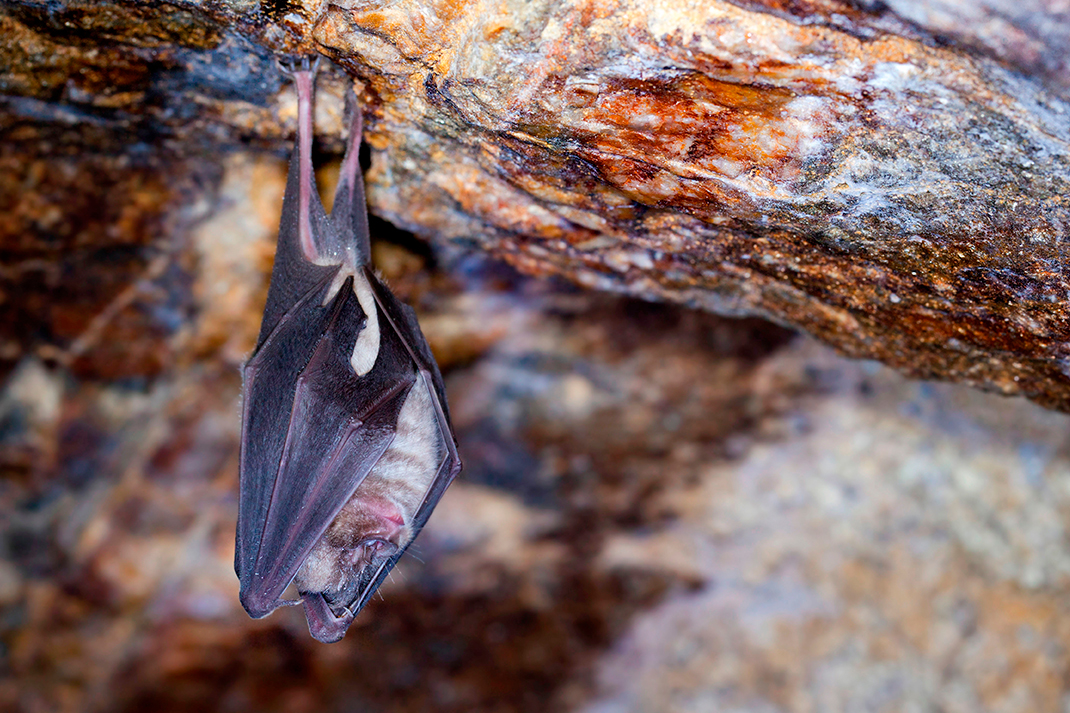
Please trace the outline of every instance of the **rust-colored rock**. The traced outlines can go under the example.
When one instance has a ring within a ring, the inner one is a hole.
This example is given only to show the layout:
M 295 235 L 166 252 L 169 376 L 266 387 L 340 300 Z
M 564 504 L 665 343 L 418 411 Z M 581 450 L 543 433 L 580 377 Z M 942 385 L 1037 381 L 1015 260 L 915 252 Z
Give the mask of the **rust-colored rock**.
M 126 153 L 159 145 L 201 157 L 251 140 L 279 147 L 290 119 L 273 106 L 281 81 L 271 53 L 322 52 L 363 81 L 372 154 L 371 209 L 424 236 L 486 250 L 535 275 L 558 274 L 590 287 L 698 306 L 725 314 L 758 315 L 805 330 L 850 355 L 879 359 L 917 377 L 956 379 L 1070 410 L 1070 323 L 1066 312 L 1070 173 L 1070 13 L 1053 2 L 845 2 L 840 1 L 660 3 L 620 0 L 539 3 L 297 1 L 266 3 L 67 3 L 62 10 L 25 0 L 0 13 L 5 45 L 3 128 L 24 144 Z
M 879 359 L 915 376 L 959 379 L 1007 393 L 1025 393 L 1053 407 L 1070 408 L 1070 329 L 1066 272 L 1070 231 L 1070 109 L 1064 66 L 1070 17 L 1018 9 L 1023 37 L 1044 17 L 1048 22 L 1030 46 L 1062 58 L 1040 63 L 1022 46 L 998 42 L 990 54 L 1037 73 L 1032 78 L 955 45 L 937 47 L 917 21 L 887 10 L 876 17 L 845 3 L 790 4 L 790 14 L 776 4 L 587 2 L 494 11 L 481 6 L 353 3 L 332 5 L 315 25 L 314 37 L 340 59 L 356 56 L 383 72 L 371 79 L 378 103 L 370 137 L 377 152 L 372 179 L 371 202 L 394 220 L 422 234 L 474 242 L 534 274 L 563 274 L 587 286 L 697 305 L 727 314 L 757 314 L 804 329 L 849 354 Z M 983 48 L 991 38 L 984 34 L 963 44 Z

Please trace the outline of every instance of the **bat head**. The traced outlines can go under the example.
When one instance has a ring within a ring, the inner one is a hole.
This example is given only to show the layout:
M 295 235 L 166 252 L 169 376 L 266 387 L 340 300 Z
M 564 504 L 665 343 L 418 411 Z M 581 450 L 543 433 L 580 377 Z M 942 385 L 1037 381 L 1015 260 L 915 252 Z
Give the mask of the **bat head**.
M 374 478 L 365 481 L 336 517 L 323 537 L 318 541 L 294 579 L 302 596 L 320 592 L 332 607 L 347 608 L 354 602 L 362 585 L 366 586 L 374 573 L 408 542 L 411 530 L 399 505 L 377 492 L 379 483 Z M 415 514 L 414 510 L 409 513 L 410 518 Z

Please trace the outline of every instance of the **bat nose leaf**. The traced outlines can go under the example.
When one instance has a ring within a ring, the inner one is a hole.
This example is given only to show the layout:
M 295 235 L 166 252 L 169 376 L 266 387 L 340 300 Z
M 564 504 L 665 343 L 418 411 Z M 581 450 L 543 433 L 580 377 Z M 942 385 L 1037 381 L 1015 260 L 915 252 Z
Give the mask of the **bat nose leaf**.
M 347 611 L 341 617 L 335 614 L 322 595 L 311 595 L 303 598 L 303 604 L 311 635 L 317 640 L 324 643 L 334 643 L 343 638 L 353 619 L 353 615 Z

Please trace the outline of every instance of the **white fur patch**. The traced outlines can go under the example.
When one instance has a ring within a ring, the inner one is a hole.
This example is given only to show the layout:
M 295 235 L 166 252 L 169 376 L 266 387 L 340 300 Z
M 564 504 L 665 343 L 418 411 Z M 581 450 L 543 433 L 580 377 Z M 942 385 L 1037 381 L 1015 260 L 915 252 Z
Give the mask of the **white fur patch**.
M 368 281 L 362 269 L 352 271 L 342 268 L 336 275 L 324 298 L 323 305 L 329 304 L 335 297 L 348 277 L 353 276 L 353 291 L 362 309 L 367 316 L 366 324 L 358 335 L 350 361 L 352 367 L 358 376 L 363 376 L 371 370 L 376 362 L 380 347 L 380 333 L 377 304 Z
M 358 335 L 350 361 L 353 368 L 358 376 L 362 376 L 368 373 L 374 366 L 380 349 L 380 331 L 378 317 L 378 308 L 370 286 L 363 270 L 358 270 L 354 275 L 353 289 L 360 305 L 368 317 L 365 326 Z
M 325 539 L 321 538 L 304 563 L 294 580 L 300 590 L 312 592 L 320 592 L 339 589 L 343 586 L 346 572 L 337 566 L 337 556 L 335 551 L 325 543 Z
M 431 485 L 441 463 L 444 447 L 442 432 L 438 422 L 429 381 L 419 372 L 417 378 L 399 412 L 394 440 L 368 477 L 380 477 L 384 483 L 392 484 L 392 489 L 396 501 L 400 501 L 408 523 Z

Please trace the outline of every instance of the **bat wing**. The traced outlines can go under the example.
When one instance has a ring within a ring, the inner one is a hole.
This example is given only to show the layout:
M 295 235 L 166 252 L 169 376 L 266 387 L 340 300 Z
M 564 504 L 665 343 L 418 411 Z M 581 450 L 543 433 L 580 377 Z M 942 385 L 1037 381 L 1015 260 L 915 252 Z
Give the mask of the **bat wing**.
M 382 282 L 369 270 L 365 269 L 366 274 L 377 303 L 394 331 L 400 335 L 420 369 L 425 371 L 430 375 L 438 406 L 442 413 L 443 426 L 449 435 L 447 440 L 455 450 L 455 443 L 452 426 L 449 415 L 443 379 L 438 366 L 419 326 L 415 312 L 412 308 L 398 300 Z M 456 470 L 461 470 L 459 461 Z
M 353 348 L 367 318 L 354 293 L 350 276 L 327 307 L 319 306 L 327 287 L 309 293 L 287 314 L 245 367 L 245 422 L 241 459 L 241 492 L 236 569 L 241 583 L 241 600 L 253 617 L 264 617 L 279 606 L 282 594 L 314 546 L 392 440 L 398 412 L 416 377 L 416 367 L 400 338 L 381 338 L 376 368 L 363 376 L 356 375 L 349 363 Z
M 378 306 L 391 330 L 400 336 L 414 362 L 425 377 L 432 389 L 436 420 L 442 433 L 445 446 L 445 456 L 434 482 L 428 491 L 415 517 L 415 533 L 422 528 L 447 487 L 459 473 L 462 467 L 447 404 L 443 377 L 419 326 L 414 310 L 397 299 L 375 276 L 370 270 L 366 270 Z M 405 551 L 401 550 L 390 565 L 391 568 Z
M 291 311 L 299 301 L 314 291 L 338 271 L 339 264 L 323 265 L 312 261 L 302 246 L 302 234 L 307 232 L 313 245 L 326 243 L 334 232 L 313 184 L 311 188 L 303 185 L 312 173 L 311 165 L 305 165 L 304 151 L 299 137 L 298 145 L 291 158 L 275 256 L 267 301 L 262 322 L 257 348 L 261 347 L 285 314 Z
M 335 240 L 328 247 L 334 254 L 349 256 L 353 265 L 365 265 L 371 262 L 370 237 L 363 180 L 359 163 L 359 151 L 362 138 L 362 114 L 351 91 L 347 95 L 347 107 L 351 120 L 346 150 L 341 166 L 330 218 Z
M 407 550 L 427 521 L 446 489 L 462 469 L 444 395 L 444 386 L 441 374 L 419 327 L 413 310 L 399 300 L 365 267 L 365 276 L 372 288 L 379 314 L 379 322 L 384 333 L 392 335 L 404 349 L 420 375 L 414 388 L 426 388 L 430 390 L 432 415 L 443 445 L 442 456 L 430 485 L 413 517 L 411 538 L 388 559 L 379 566 L 362 571 L 355 599 L 340 611 L 336 611 L 320 593 L 303 595 L 303 603 L 311 634 L 318 640 L 327 643 L 341 639 L 355 617 L 366 604 Z

